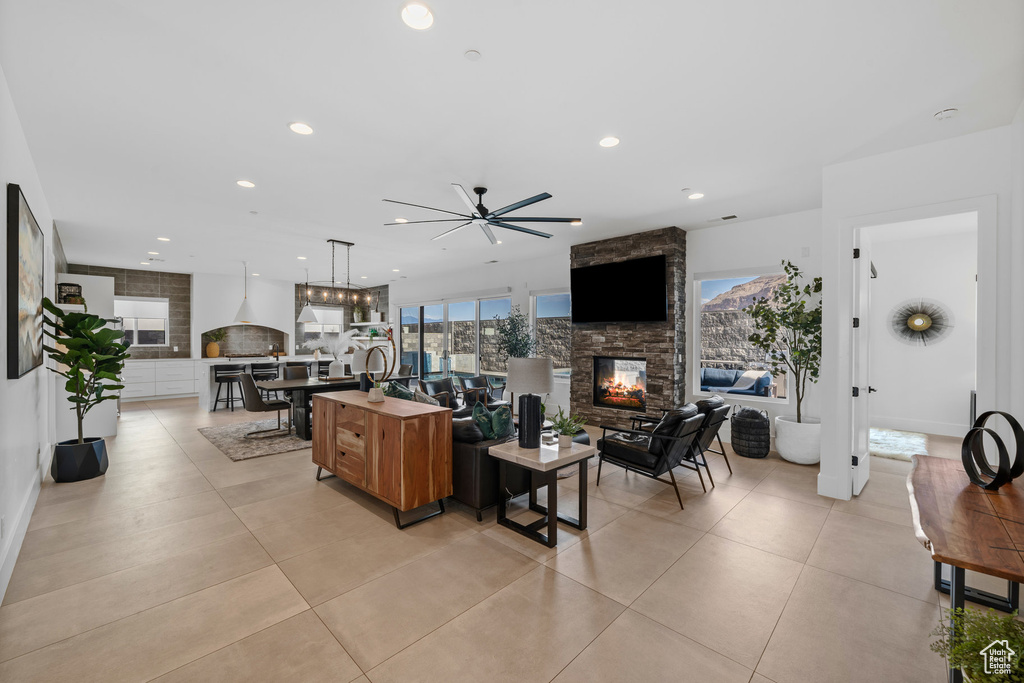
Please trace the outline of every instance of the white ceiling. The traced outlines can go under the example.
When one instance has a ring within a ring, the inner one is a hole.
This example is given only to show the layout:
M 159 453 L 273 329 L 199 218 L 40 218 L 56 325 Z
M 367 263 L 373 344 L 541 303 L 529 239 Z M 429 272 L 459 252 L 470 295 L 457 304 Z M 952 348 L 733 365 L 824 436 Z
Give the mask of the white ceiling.
M 0 61 L 71 261 L 132 267 L 158 250 L 157 270 L 238 273 L 242 259 L 263 276 L 299 281 L 307 264 L 314 280 L 329 277 L 328 237 L 353 241 L 353 281 L 373 285 L 401 275 L 414 278 L 495 260 L 523 260 L 579 242 L 668 225 L 707 227 L 709 219 L 730 214 L 749 219 L 820 206 L 822 165 L 1007 124 L 1024 95 L 1024 4 L 1018 0 L 699 1 L 543 0 L 433 0 L 434 27 L 419 33 L 401 23 L 398 0 L 281 2 L 277 1 L 0 0 Z M 381 227 L 397 216 L 425 220 L 431 213 L 383 204 L 389 198 L 462 211 L 451 184 L 488 185 L 487 206 L 495 208 L 546 190 L 555 197 L 530 208 L 530 215 L 583 216 L 584 227 L 555 226 L 552 241 L 506 232 L 493 247 L 475 227 L 435 243 L 438 226 Z M 316 133 L 302 137 L 287 130 L 289 121 L 307 121 Z M 931 114 L 946 107 L 960 107 L 959 117 L 938 123 Z M 606 150 L 596 144 L 605 134 L 621 137 L 621 146 Z M 703 200 L 687 201 L 684 186 L 706 193 Z M 483 53 L 478 63 L 462 57 L 467 48 Z M 235 186 L 240 177 L 256 182 L 255 190 Z

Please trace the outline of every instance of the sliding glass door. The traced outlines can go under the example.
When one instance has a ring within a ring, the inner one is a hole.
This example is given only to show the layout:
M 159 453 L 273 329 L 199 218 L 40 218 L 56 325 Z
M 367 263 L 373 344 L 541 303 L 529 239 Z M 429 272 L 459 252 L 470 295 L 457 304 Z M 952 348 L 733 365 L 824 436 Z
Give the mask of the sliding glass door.
M 467 301 L 446 304 L 446 329 L 447 349 L 449 353 L 447 369 L 450 376 L 472 377 L 477 375 L 477 348 L 476 301 Z

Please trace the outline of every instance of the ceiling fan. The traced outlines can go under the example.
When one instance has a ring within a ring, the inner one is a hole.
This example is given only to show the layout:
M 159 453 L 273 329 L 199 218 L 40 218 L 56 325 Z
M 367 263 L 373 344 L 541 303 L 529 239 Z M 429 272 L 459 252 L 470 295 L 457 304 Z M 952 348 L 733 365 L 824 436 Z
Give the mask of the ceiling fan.
M 436 240 L 450 235 L 470 225 L 478 225 L 492 244 L 496 244 L 497 240 L 491 228 L 496 227 L 507 229 L 549 239 L 551 234 L 507 223 L 508 219 L 520 222 L 568 223 L 574 225 L 582 225 L 582 218 L 536 217 L 525 217 L 507 216 L 509 213 L 552 197 L 549 193 L 542 193 L 514 203 L 494 211 L 488 210 L 482 203 L 482 198 L 488 189 L 483 187 L 476 187 L 472 189 L 477 196 L 476 205 L 461 184 L 452 183 L 452 188 L 469 209 L 469 213 L 461 213 L 388 199 L 382 201 L 421 208 L 457 216 L 453 219 L 440 219 L 386 223 L 386 225 L 399 225 L 424 223 L 457 222 L 462 223 L 432 238 Z

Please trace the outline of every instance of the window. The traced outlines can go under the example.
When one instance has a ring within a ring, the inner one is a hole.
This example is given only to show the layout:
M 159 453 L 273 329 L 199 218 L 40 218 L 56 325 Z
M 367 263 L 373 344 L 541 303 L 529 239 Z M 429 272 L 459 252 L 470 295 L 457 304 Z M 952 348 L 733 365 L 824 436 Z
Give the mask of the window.
M 568 378 L 571 374 L 571 336 L 570 295 L 567 291 L 547 294 L 538 294 L 533 298 L 534 306 L 535 331 L 537 343 L 536 356 L 541 357 L 550 357 L 553 361 L 555 378 Z
M 768 398 L 786 399 L 788 379 L 785 373 L 772 378 L 765 353 L 747 341 L 754 328 L 753 321 L 742 309 L 751 304 L 755 298 L 769 297 L 786 278 L 781 272 L 716 279 L 695 280 L 694 296 L 701 302 L 698 320 L 699 334 L 695 335 L 695 356 L 698 361 L 695 377 L 695 390 L 738 396 L 758 396 Z
M 480 357 L 480 374 L 503 376 L 507 375 L 507 360 L 499 352 L 496 331 L 497 322 L 494 318 L 502 319 L 507 318 L 511 312 L 511 298 L 485 299 L 479 302 L 480 308 L 478 326 Z
M 419 376 L 419 342 L 420 320 L 420 307 L 402 307 L 400 311 L 400 363 L 412 366 L 411 373 Z
M 165 298 L 137 297 L 114 297 L 114 316 L 121 319 L 126 341 L 135 346 L 168 346 L 169 301 Z

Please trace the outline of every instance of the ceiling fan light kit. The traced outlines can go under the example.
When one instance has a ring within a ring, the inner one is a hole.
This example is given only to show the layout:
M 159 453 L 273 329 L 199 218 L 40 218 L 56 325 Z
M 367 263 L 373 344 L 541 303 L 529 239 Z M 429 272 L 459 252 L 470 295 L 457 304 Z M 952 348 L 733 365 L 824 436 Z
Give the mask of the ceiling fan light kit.
M 484 234 L 492 245 L 499 243 L 492 229 L 496 227 L 550 239 L 551 234 L 512 224 L 506 221 L 525 222 L 566 223 L 573 225 L 582 225 L 582 218 L 536 217 L 508 216 L 507 214 L 552 197 L 549 193 L 544 192 L 493 211 L 483 205 L 483 196 L 488 190 L 484 187 L 476 187 L 472 190 L 477 196 L 476 204 L 460 183 L 452 183 L 452 187 L 457 195 L 466 205 L 470 212 L 462 213 L 394 200 L 384 199 L 385 202 L 425 209 L 458 217 L 415 221 L 402 221 L 384 224 L 390 225 L 436 223 L 461 223 L 431 238 L 435 240 L 451 235 L 460 230 L 471 225 L 479 226 Z

